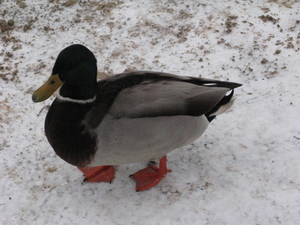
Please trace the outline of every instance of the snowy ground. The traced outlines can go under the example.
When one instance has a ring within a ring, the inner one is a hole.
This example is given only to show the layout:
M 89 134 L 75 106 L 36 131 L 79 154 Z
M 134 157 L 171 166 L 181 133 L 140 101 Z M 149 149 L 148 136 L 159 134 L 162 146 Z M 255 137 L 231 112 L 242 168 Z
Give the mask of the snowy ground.
M 289 225 L 300 224 L 300 86 L 300 54 L 300 2 L 290 0 L 234 1 L 202 0 L 102 1 L 50 0 L 46 1 L 22 0 L 0 0 L 0 23 L 1 35 L 0 60 L 0 224 L 12 225 L 21 224 L 147 224 L 192 224 L 233 225 L 248 224 L 267 225 L 284 224 Z M 192 144 L 168 154 L 169 166 L 173 171 L 157 186 L 147 191 L 136 193 L 134 189 L 135 183 L 127 176 L 144 167 L 145 163 L 117 166 L 115 179 L 112 184 L 98 183 L 82 184 L 82 173 L 56 156 L 45 138 L 43 124 L 47 109 L 54 98 L 35 105 L 31 100 L 31 93 L 44 82 L 50 74 L 55 58 L 63 48 L 74 43 L 84 44 L 94 52 L 98 60 L 99 78 L 129 70 L 145 70 L 162 71 L 182 75 L 195 76 L 240 82 L 244 85 L 236 91 L 237 100 L 232 110 L 216 119 L 202 137 Z

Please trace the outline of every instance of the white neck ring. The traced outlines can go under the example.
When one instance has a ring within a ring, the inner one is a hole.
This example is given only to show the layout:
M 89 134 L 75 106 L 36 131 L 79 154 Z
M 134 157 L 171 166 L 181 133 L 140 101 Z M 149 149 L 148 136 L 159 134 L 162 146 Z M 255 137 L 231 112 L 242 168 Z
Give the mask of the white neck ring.
M 60 101 L 70 102 L 83 104 L 90 103 L 94 102 L 96 100 L 96 96 L 92 97 L 94 98 L 83 100 L 77 99 L 73 99 L 68 97 L 64 97 L 59 94 L 57 95 L 57 99 L 62 100 Z

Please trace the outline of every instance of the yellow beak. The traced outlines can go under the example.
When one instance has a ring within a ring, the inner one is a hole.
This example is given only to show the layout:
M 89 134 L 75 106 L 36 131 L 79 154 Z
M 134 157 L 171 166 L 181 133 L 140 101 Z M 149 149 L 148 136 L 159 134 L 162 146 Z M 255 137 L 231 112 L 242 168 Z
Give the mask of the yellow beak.
M 38 89 L 33 93 L 32 98 L 33 102 L 40 102 L 45 100 L 51 96 L 63 83 L 60 79 L 57 73 L 56 75 L 51 75 L 49 79 Z

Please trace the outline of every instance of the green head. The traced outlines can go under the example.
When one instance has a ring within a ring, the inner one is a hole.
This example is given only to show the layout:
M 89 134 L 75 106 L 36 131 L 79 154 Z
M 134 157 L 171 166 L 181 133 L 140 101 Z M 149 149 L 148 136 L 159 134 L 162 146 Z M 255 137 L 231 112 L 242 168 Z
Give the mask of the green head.
M 34 102 L 38 102 L 46 100 L 49 96 L 50 97 L 61 85 L 60 94 L 63 97 L 69 98 L 77 100 L 87 100 L 92 98 L 95 96 L 97 87 L 97 62 L 95 57 L 93 53 L 88 49 L 82 45 L 76 44 L 68 47 L 62 50 L 58 56 L 52 71 L 52 74 L 46 83 L 33 93 L 32 98 Z

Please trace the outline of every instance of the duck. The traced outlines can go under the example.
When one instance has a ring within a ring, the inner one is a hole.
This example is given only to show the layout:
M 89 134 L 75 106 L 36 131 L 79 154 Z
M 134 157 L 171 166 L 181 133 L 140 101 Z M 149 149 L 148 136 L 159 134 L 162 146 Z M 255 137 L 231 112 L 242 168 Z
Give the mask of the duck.
M 180 76 L 162 72 L 144 71 L 125 72 L 97 81 L 97 61 L 93 53 L 86 46 L 79 44 L 73 44 L 63 49 L 58 55 L 49 78 L 45 83 L 32 94 L 33 103 L 45 101 L 58 89 L 59 90 L 46 115 L 44 127 L 47 139 L 53 149 L 60 158 L 83 172 L 85 182 L 110 182 L 114 179 L 115 173 L 114 166 L 118 165 L 142 162 L 151 162 L 144 168 L 129 176 L 135 180 L 136 191 L 148 190 L 156 185 L 171 171 L 167 166 L 167 153 L 192 143 L 200 137 L 215 117 L 231 108 L 234 98 L 234 89 L 243 85 L 238 83 L 186 76 Z

